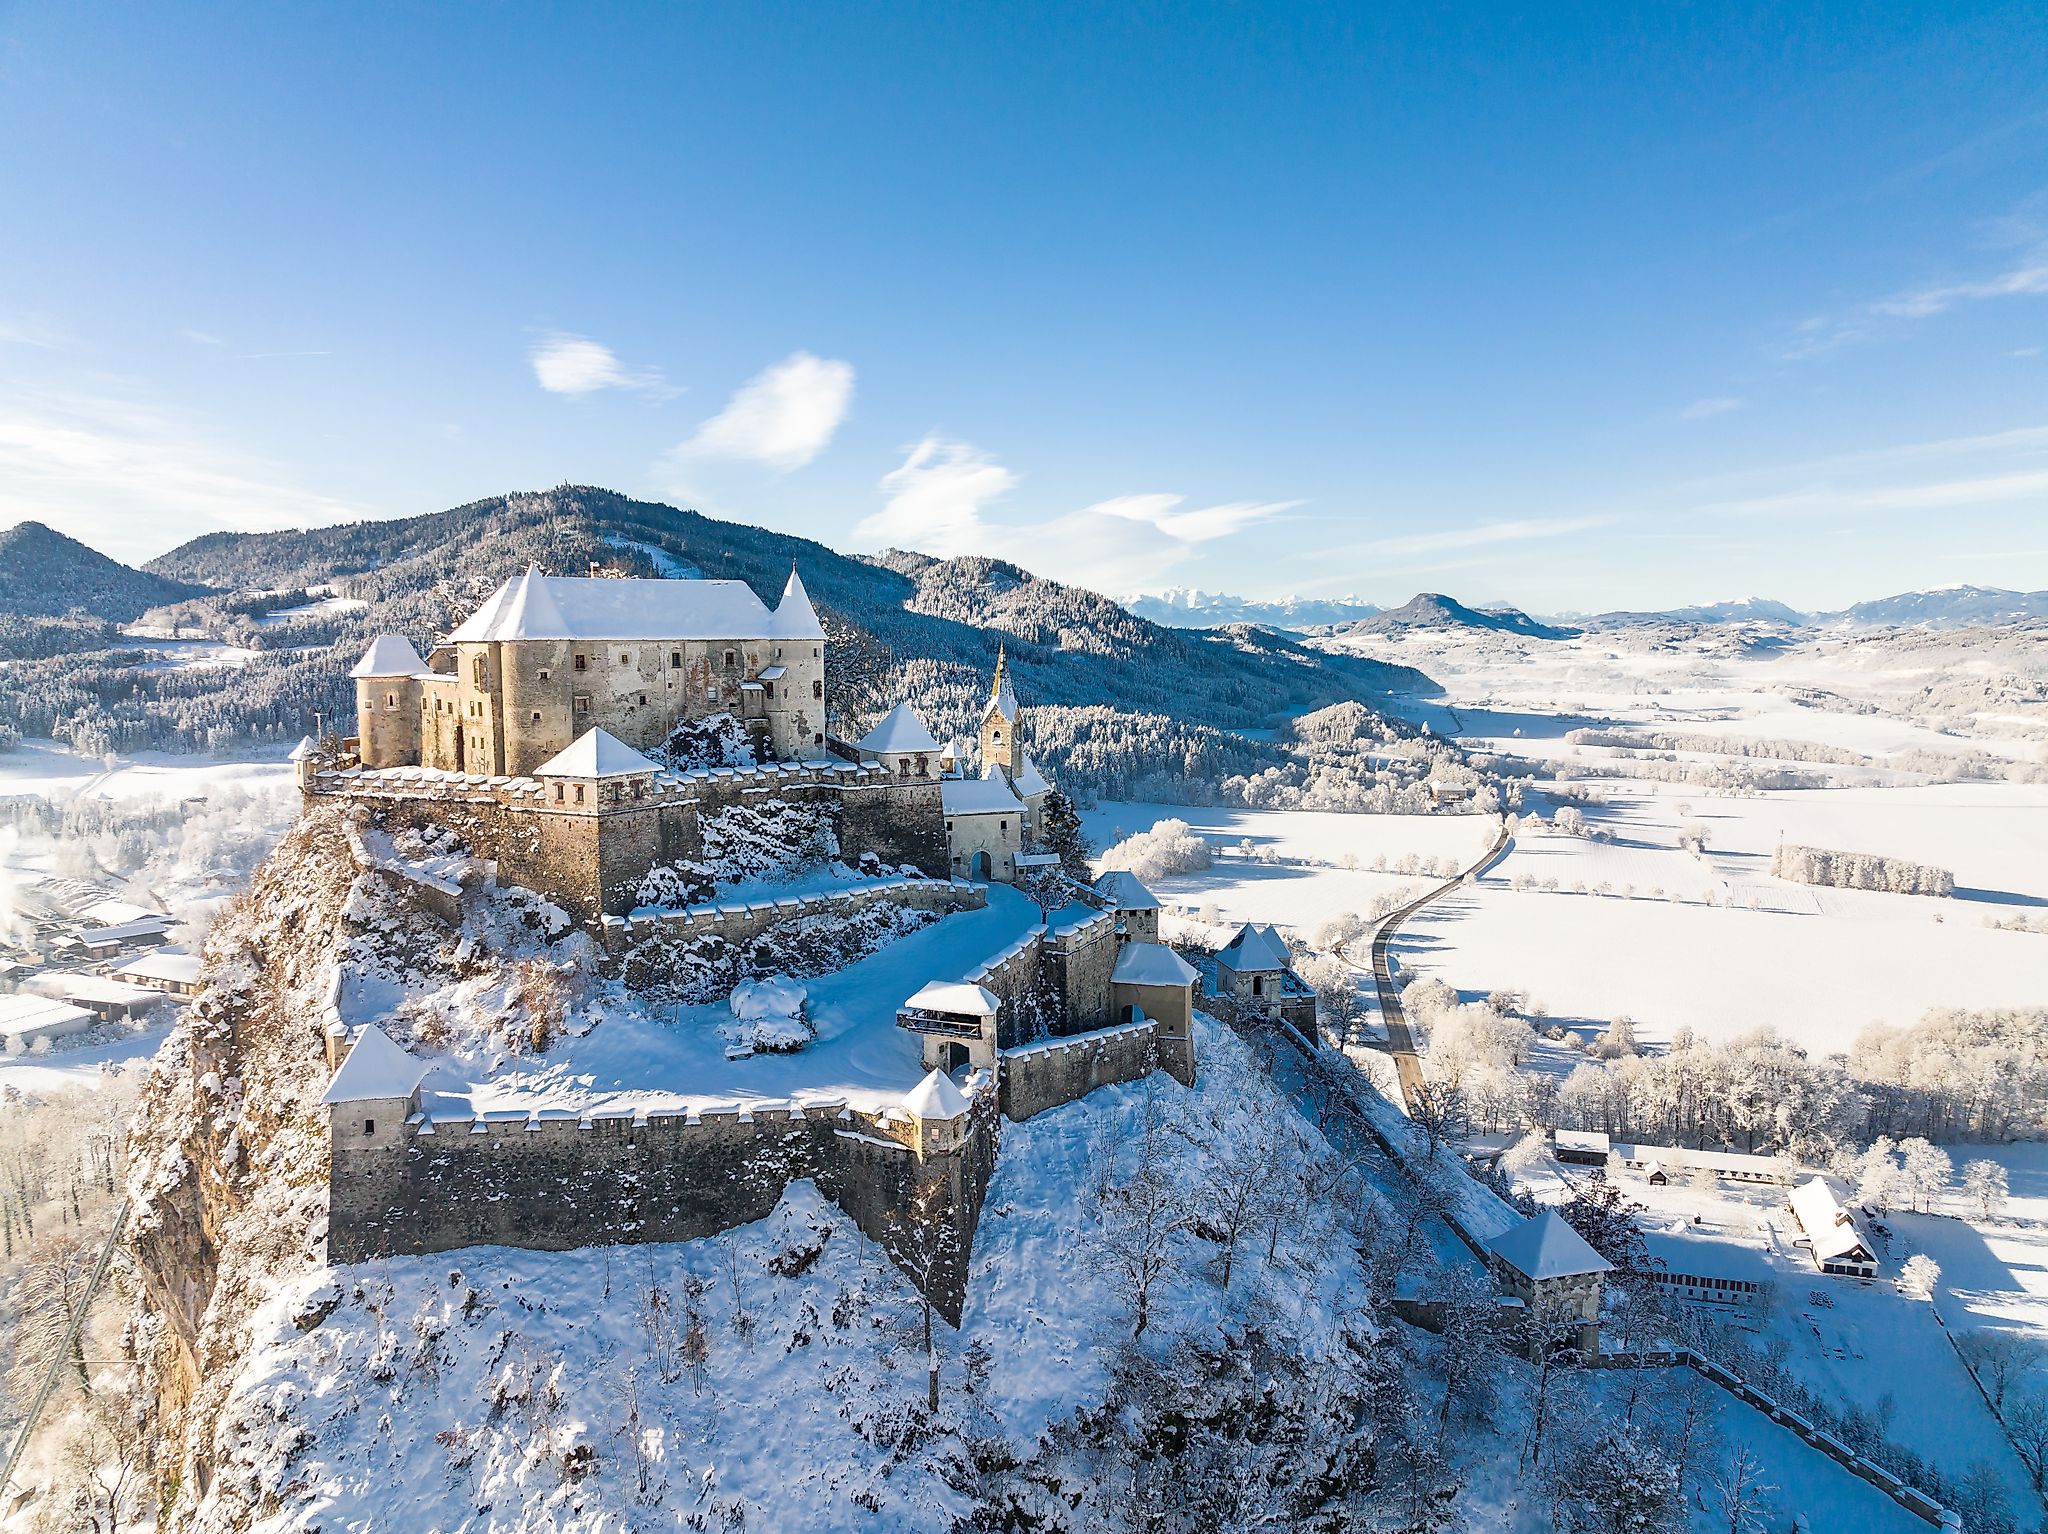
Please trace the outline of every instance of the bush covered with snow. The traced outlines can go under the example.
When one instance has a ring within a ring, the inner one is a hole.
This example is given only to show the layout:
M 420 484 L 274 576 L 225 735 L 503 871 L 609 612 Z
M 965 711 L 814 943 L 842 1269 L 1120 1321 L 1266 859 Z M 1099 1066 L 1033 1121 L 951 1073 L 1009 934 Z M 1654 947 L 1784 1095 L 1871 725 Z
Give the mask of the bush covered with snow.
M 790 976 L 780 974 L 740 982 L 732 991 L 728 1003 L 734 1021 L 719 1028 L 720 1036 L 762 1052 L 794 1052 L 808 1045 L 816 1035 L 804 1017 L 807 995 L 805 988 Z
M 1953 896 L 1955 886 L 1953 873 L 1946 869 L 1878 855 L 1835 851 L 1815 847 L 1781 844 L 1774 850 L 1771 871 L 1774 876 L 1809 885 L 1880 891 L 1910 895 Z
M 1210 844 L 1193 830 L 1186 821 L 1170 817 L 1159 821 L 1148 831 L 1135 834 L 1109 848 L 1099 861 L 1102 870 L 1128 870 L 1142 882 L 1208 869 L 1213 864 Z
M 841 852 L 831 816 L 821 803 L 769 797 L 747 800 L 700 814 L 704 850 L 703 866 L 722 884 L 736 884 L 747 880 L 787 878 L 836 859 Z
M 653 754 L 669 766 L 680 771 L 704 768 L 750 768 L 756 765 L 756 757 L 745 730 L 737 719 L 727 711 L 695 719 L 681 721 Z
M 828 912 L 781 922 L 749 940 L 735 944 L 714 933 L 692 937 L 665 931 L 630 948 L 620 965 L 620 976 L 629 989 L 669 1004 L 698 1004 L 729 995 L 742 980 L 766 974 L 810 978 L 839 970 L 940 919 L 940 914 L 877 900 L 850 915 Z

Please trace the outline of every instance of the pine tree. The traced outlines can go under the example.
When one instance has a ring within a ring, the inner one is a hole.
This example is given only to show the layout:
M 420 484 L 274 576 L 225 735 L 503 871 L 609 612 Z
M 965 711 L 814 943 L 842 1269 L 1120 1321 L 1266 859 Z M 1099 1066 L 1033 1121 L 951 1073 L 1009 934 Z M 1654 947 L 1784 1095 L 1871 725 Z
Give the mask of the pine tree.
M 1084 833 L 1078 813 L 1069 799 L 1060 789 L 1053 788 L 1044 796 L 1039 813 L 1039 839 L 1045 850 L 1059 856 L 1062 870 L 1085 883 L 1090 877 L 1090 858 L 1092 849 Z

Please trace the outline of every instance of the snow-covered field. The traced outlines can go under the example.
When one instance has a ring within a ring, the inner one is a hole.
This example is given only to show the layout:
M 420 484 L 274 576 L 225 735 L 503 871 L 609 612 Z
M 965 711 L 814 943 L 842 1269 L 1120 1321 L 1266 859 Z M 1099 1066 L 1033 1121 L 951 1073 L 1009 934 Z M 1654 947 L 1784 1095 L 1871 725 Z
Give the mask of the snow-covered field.
M 111 766 L 100 759 L 81 757 L 49 739 L 27 739 L 14 751 L 0 753 L 0 795 L 35 794 L 58 801 L 84 795 L 116 799 L 159 797 L 175 800 L 198 796 L 228 785 L 251 789 L 287 786 L 292 780 L 291 768 L 285 759 L 290 747 L 234 760 L 151 751 L 119 754 Z
M 1414 888 L 1418 877 L 1397 872 L 1410 857 L 1428 865 L 1444 859 L 1462 869 L 1489 847 L 1499 825 L 1496 817 L 1472 815 L 1369 815 L 1105 801 L 1082 815 L 1084 829 L 1098 852 L 1165 819 L 1181 819 L 1212 845 L 1215 861 L 1210 869 L 1158 880 L 1155 892 L 1164 902 L 1201 909 L 1213 905 L 1220 923 L 1268 922 L 1311 930 L 1338 913 L 1365 910 L 1375 896 Z M 1249 841 L 1252 857 L 1239 849 Z
M 1526 827 L 1485 879 L 1429 908 L 1405 927 L 1394 951 L 1409 970 L 1441 978 L 1469 995 L 1519 990 L 1563 1020 L 1600 1024 L 1627 1013 L 1645 1043 L 1666 1042 L 1680 1027 L 1722 1038 L 1768 1023 L 1799 1044 L 1840 1051 L 1869 1023 L 1911 1024 L 1930 1008 L 2026 1006 L 2048 1003 L 2048 783 L 1933 780 L 1974 756 L 2020 777 L 2048 774 L 2048 709 L 2029 698 L 2048 668 L 2048 646 L 1907 636 L 1872 644 L 1827 637 L 1779 646 L 1708 629 L 1687 637 L 1596 634 L 1564 642 L 1447 633 L 1331 642 L 1423 668 L 1445 685 L 1445 698 L 1413 705 L 1438 730 L 1532 770 L 1523 807 L 1542 815 L 1570 803 L 1600 840 Z M 1771 877 L 1771 852 L 1782 842 L 1909 859 L 1953 871 L 1953 899 L 1816 888 Z M 1578 727 L 1649 742 L 1656 734 L 1689 738 L 1669 761 L 1565 740 Z M 1797 771 L 1823 787 L 1731 792 L 1716 774 Z M 1752 744 L 1725 756 L 1697 748 L 1692 736 Z M 1755 755 L 1759 742 L 1790 742 L 1781 761 Z M 1703 855 L 1680 849 L 1682 834 L 1704 832 Z M 1845 752 L 1876 758 L 1863 764 L 1810 759 Z

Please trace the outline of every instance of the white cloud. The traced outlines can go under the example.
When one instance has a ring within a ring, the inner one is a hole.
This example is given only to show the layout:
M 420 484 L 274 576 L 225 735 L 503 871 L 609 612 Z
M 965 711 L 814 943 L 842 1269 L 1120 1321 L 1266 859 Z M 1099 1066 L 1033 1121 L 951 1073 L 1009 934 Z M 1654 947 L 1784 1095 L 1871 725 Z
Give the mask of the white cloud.
M 856 373 L 851 364 L 800 351 L 756 375 L 735 392 L 724 411 L 704 422 L 677 453 L 684 458 L 757 461 L 785 474 L 812 462 L 827 446 L 849 410 Z
M 1679 411 L 1680 419 L 1688 421 L 1710 418 L 1741 409 L 1747 403 L 1741 398 L 1724 396 L 1700 398 Z
M 1917 319 L 1940 314 L 1960 303 L 2002 297 L 2048 294 L 2048 256 L 2037 253 L 2026 262 L 1985 280 L 1930 286 L 1894 295 L 1872 305 L 1873 312 L 1881 315 Z
M 1833 515 L 1976 506 L 2039 498 L 2048 503 L 2048 471 L 2019 471 L 2001 474 L 1903 485 L 1836 486 L 1818 485 L 1776 494 L 1702 505 L 1698 510 L 1741 516 L 1780 514 Z
M 548 392 L 569 395 L 582 395 L 606 389 L 621 389 L 662 394 L 669 392 L 659 370 L 628 371 L 609 348 L 589 338 L 559 332 L 550 334 L 537 341 L 530 352 L 530 361 L 539 385 Z
M 197 344 L 213 347 L 223 347 L 226 343 L 223 338 L 206 331 L 187 327 L 180 332 L 183 338 Z
M 1998 505 L 2048 497 L 2048 473 L 2039 466 L 2048 449 L 2048 426 L 2027 426 L 1971 436 L 1912 442 L 1716 476 L 1676 487 L 1679 506 L 1688 512 L 1741 516 L 1792 515 L 1823 516 Z
M 1251 527 L 1295 506 L 1296 502 L 1236 502 L 1182 510 L 1187 497 L 1170 493 L 1142 493 L 1115 497 L 1033 523 L 994 520 L 990 511 L 1019 485 L 1019 476 L 973 444 L 933 434 L 907 449 L 904 463 L 884 476 L 878 487 L 888 498 L 882 509 L 860 523 L 854 532 L 877 547 L 902 547 L 941 557 L 976 555 L 1004 559 L 1044 576 L 1102 591 L 1120 591 L 1158 584 L 1163 574 L 1191 558 L 1197 546 Z
M 17 394 L 0 400 L 0 502 L 10 515 L 47 521 L 121 558 L 146 557 L 183 538 L 218 529 L 263 530 L 361 518 L 365 510 L 292 485 L 274 467 L 226 446 L 208 442 L 199 423 L 133 400 L 108 397 Z
M 1297 501 L 1271 502 L 1230 502 L 1185 511 L 1177 510 L 1187 498 L 1180 495 L 1155 493 L 1117 497 L 1088 507 L 1083 512 L 1148 523 L 1169 537 L 1185 543 L 1200 543 L 1223 537 L 1268 520 L 1301 504 Z

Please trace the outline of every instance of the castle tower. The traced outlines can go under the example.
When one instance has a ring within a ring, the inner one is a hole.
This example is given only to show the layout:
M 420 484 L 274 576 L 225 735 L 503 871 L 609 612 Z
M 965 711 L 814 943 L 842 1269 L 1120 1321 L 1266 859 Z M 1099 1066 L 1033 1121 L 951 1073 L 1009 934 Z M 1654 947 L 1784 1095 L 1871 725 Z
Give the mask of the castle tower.
M 1013 779 L 1023 771 L 1024 757 L 1020 728 L 1018 700 L 1007 675 L 1006 649 L 1001 643 L 990 695 L 980 721 L 979 744 L 984 775 L 998 770 L 1008 779 Z
M 827 637 L 793 562 L 779 603 L 771 617 L 767 663 L 760 672 L 773 747 L 778 757 L 804 759 L 823 755 L 825 726 L 824 647 Z
M 415 764 L 419 761 L 421 714 L 420 677 L 428 668 L 411 643 L 401 636 L 386 634 L 377 636 L 349 674 L 356 684 L 358 755 L 364 767 L 379 768 Z

